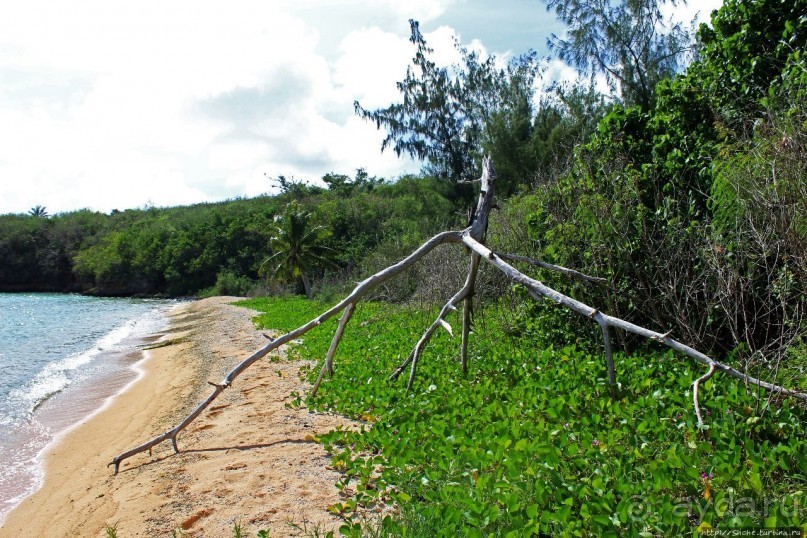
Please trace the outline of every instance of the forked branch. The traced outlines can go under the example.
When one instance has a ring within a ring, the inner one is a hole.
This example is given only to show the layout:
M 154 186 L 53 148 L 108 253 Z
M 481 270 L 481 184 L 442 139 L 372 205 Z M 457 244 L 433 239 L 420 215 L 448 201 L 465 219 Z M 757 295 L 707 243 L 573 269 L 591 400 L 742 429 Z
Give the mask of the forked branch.
M 602 326 L 619 328 L 631 333 L 656 341 L 684 354 L 707 366 L 712 366 L 730 376 L 743 381 L 766 389 L 773 392 L 807 401 L 807 394 L 787 389 L 783 387 L 763 381 L 743 373 L 727 365 L 717 361 L 698 351 L 670 337 L 670 333 L 659 333 L 618 318 L 605 314 L 600 311 L 561 293 L 523 274 L 508 264 L 484 245 L 467 235 L 463 235 L 462 242 L 485 260 L 500 270 L 511 280 L 527 288 L 533 296 L 539 296 L 547 298 L 595 321 Z
M 434 236 L 406 258 L 360 282 L 349 295 L 316 318 L 260 348 L 230 371 L 220 383 L 212 384 L 214 391 L 174 428 L 115 457 L 109 464 L 117 475 L 123 461 L 137 454 L 144 452 L 165 441 L 170 440 L 175 452 L 179 452 L 177 436 L 211 404 L 249 366 L 272 351 L 301 336 L 342 311 L 342 315 L 312 392 L 315 394 L 325 374 L 333 373 L 333 358 L 358 302 L 371 290 L 408 269 L 437 247 L 449 243 L 461 243 L 471 250 L 468 275 L 463 286 L 443 307 L 435 320 L 418 341 L 407 359 L 390 377 L 397 378 L 407 365 L 411 365 L 408 387 L 412 386 L 421 352 L 439 326 L 450 329 L 445 317 L 463 301 L 462 336 L 460 360 L 464 372 L 467 368 L 467 348 L 470 329 L 470 305 L 480 261 L 484 260 L 503 273 L 512 281 L 525 287 L 533 298 L 540 299 L 546 298 L 589 318 L 601 327 L 604 341 L 608 379 L 612 397 L 616 397 L 616 378 L 610 342 L 609 329 L 615 327 L 659 342 L 688 356 L 709 367 L 709 372 L 693 384 L 694 402 L 699 425 L 703 423 L 697 396 L 700 383 L 713 375 L 716 370 L 773 392 L 807 401 L 807 394 L 791 390 L 754 378 L 715 360 L 692 348 L 671 338 L 669 333 L 659 333 L 609 315 L 561 293 L 522 273 L 510 265 L 504 260 L 521 261 L 547 269 L 554 270 L 589 283 L 603 283 L 604 279 L 588 276 L 573 270 L 513 255 L 498 255 L 484 245 L 489 213 L 495 206 L 493 198 L 493 185 L 495 178 L 490 160 L 486 158 L 481 183 L 479 200 L 472 220 L 467 228 L 461 231 L 447 231 Z
M 275 339 L 256 351 L 232 369 L 220 383 L 212 384 L 215 390 L 192 412 L 178 425 L 162 434 L 115 457 L 107 466 L 114 466 L 115 475 L 119 470 L 120 464 L 125 460 L 137 454 L 150 450 L 155 446 L 170 439 L 175 452 L 179 452 L 177 441 L 177 435 L 192 422 L 245 370 L 251 365 L 274 350 L 301 336 L 343 310 L 350 309 L 351 314 L 356 303 L 370 291 L 382 283 L 406 270 L 438 246 L 450 242 L 456 243 L 461 241 L 461 232 L 449 231 L 434 236 L 406 258 L 395 264 L 369 277 L 357 285 L 351 293 L 341 301 L 314 319 L 292 331 Z M 337 331 L 340 335 L 351 315 L 347 315 L 343 319 Z M 334 353 L 339 342 L 336 338 L 332 346 Z
M 436 319 L 421 337 L 408 357 L 390 376 L 391 381 L 396 379 L 411 362 L 410 376 L 407 385 L 407 389 L 411 389 L 415 378 L 418 361 L 422 351 L 436 330 L 441 326 L 445 328 L 453 335 L 452 330 L 445 320 L 445 318 L 451 311 L 455 311 L 458 304 L 468 298 L 473 285 L 474 274 L 469 273 L 465 284 L 442 308 Z

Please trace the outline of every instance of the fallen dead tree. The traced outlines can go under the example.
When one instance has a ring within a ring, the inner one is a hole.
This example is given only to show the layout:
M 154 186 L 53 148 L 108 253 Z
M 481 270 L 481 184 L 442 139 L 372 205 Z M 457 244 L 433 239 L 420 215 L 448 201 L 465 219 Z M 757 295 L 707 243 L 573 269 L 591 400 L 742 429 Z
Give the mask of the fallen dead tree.
M 616 397 L 617 384 L 609 331 L 613 327 L 657 341 L 705 365 L 709 371 L 693 383 L 693 398 L 698 424 L 703 424 L 697 395 L 700 383 L 711 377 L 716 371 L 779 394 L 807 401 L 807 394 L 789 389 L 757 379 L 718 361 L 670 337 L 670 333 L 660 333 L 609 315 L 559 292 L 522 273 L 506 261 L 524 262 L 547 269 L 557 271 L 590 284 L 604 283 L 603 279 L 582 274 L 574 270 L 519 256 L 496 253 L 484 244 L 489 215 L 494 206 L 493 196 L 495 177 L 490 160 L 486 158 L 481 183 L 480 196 L 469 226 L 462 231 L 447 231 L 434 236 L 407 257 L 362 281 L 341 301 L 304 325 L 267 343 L 236 366 L 218 383 L 210 383 L 214 391 L 175 427 L 148 441 L 116 456 L 109 464 L 117 475 L 122 461 L 149 450 L 165 441 L 171 440 L 174 451 L 178 454 L 177 436 L 207 408 L 248 367 L 271 352 L 308 332 L 341 312 L 340 320 L 312 391 L 315 395 L 326 374 L 333 375 L 333 358 L 358 302 L 379 285 L 405 271 L 434 249 L 448 243 L 461 244 L 468 248 L 470 255 L 468 274 L 464 284 L 444 305 L 434 321 L 422 335 L 407 358 L 389 377 L 394 380 L 409 367 L 408 389 L 413 385 L 421 353 L 436 330 L 443 328 L 453 335 L 453 330 L 445 317 L 463 303 L 460 360 L 462 370 L 467 373 L 467 356 L 471 301 L 479 266 L 482 261 L 490 264 L 512 281 L 526 288 L 535 300 L 549 300 L 589 318 L 600 326 L 602 331 L 608 380 L 612 396 Z

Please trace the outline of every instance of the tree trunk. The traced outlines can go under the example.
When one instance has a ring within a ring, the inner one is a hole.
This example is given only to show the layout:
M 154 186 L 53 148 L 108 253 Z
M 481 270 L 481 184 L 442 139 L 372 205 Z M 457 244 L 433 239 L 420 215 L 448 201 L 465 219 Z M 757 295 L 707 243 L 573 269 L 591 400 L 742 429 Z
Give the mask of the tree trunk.
M 303 290 L 307 298 L 310 299 L 312 298 L 311 284 L 309 279 L 305 272 L 301 271 L 301 277 L 300 277 L 302 284 Z

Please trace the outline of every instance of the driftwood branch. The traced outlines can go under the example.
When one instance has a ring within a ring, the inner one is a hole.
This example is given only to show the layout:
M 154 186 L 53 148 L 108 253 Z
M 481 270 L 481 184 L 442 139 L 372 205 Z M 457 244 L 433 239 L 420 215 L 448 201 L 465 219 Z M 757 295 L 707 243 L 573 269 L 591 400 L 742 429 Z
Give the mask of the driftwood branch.
M 715 365 L 711 364 L 706 374 L 701 377 L 697 379 L 693 382 L 693 400 L 697 421 L 699 427 L 703 426 L 703 421 L 700 408 L 699 401 L 699 387 L 700 383 L 704 382 L 713 376 L 715 372 Z
M 356 303 L 350 303 L 344 311 L 337 328 L 317 379 L 312 389 L 311 394 L 315 396 L 326 372 L 329 376 L 333 376 L 333 357 L 344 333 L 345 327 L 350 320 L 355 310 Z
M 456 309 L 456 305 L 467 298 L 469 295 L 472 284 L 470 274 L 465 285 L 444 305 L 437 317 L 430 327 L 425 331 L 406 360 L 391 374 L 390 379 L 395 381 L 407 365 L 411 364 L 410 373 L 407 388 L 411 389 L 415 378 L 417 365 L 422 351 L 436 330 L 441 326 L 445 327 L 445 318 L 448 313 Z
M 603 313 L 596 309 L 563 294 L 525 275 L 514 268 L 497 256 L 488 248 L 467 235 L 463 235 L 462 242 L 485 260 L 499 269 L 511 280 L 527 288 L 532 294 L 547 298 L 595 321 L 602 326 L 619 328 L 626 331 L 661 343 L 705 365 L 710 366 L 714 365 L 716 369 L 730 376 L 773 392 L 807 401 L 807 394 L 789 389 L 757 379 L 711 358 L 704 354 L 670 337 L 670 332 L 660 333 Z
M 369 277 L 357 285 L 351 293 L 341 301 L 314 319 L 292 331 L 273 340 L 245 359 L 230 371 L 220 383 L 216 384 L 213 393 L 179 424 L 172 429 L 115 457 L 107 466 L 114 466 L 115 475 L 119 470 L 120 464 L 125 460 L 137 454 L 149 451 L 155 446 L 170 439 L 175 452 L 179 452 L 177 441 L 177 435 L 194 420 L 248 367 L 272 351 L 296 339 L 357 302 L 370 291 L 382 283 L 406 270 L 438 246 L 450 242 L 458 243 L 461 239 L 461 232 L 449 231 L 434 236 L 406 258 L 395 264 Z M 335 352 L 338 341 L 332 346 Z
M 443 307 L 434 322 L 423 334 L 406 360 L 390 376 L 391 380 L 397 379 L 407 365 L 411 364 L 410 374 L 407 386 L 410 390 L 413 384 L 420 355 L 423 349 L 437 328 L 441 326 L 446 327 L 445 317 L 453 310 L 457 310 L 457 306 L 460 302 L 464 302 L 461 350 L 461 363 L 464 372 L 467 367 L 467 342 L 470 329 L 470 320 L 471 298 L 478 272 L 479 258 L 478 254 L 472 254 L 468 275 L 463 286 Z M 479 199 L 469 226 L 461 233 L 461 237 L 467 236 L 479 241 L 483 240 L 487 232 L 488 222 L 488 215 L 495 204 L 493 195 L 494 191 L 493 184 L 496 178 L 489 157 L 483 164 L 483 174 L 480 180 L 481 186 Z
M 472 301 L 476 276 L 478 272 L 480 257 L 475 253 L 471 255 L 471 259 L 468 277 L 468 282 L 470 282 L 470 288 L 468 293 L 463 302 L 461 343 L 460 356 L 460 362 L 463 375 L 467 375 L 468 369 L 467 361 L 468 347 L 468 342 L 472 317 Z
M 607 279 L 599 277 L 595 277 L 584 274 L 578 271 L 561 266 L 549 263 L 539 260 L 523 256 L 510 254 L 497 253 L 495 254 L 505 260 L 517 262 L 523 262 L 533 266 L 558 272 L 581 281 L 587 285 L 596 284 L 607 284 Z
M 392 374 L 391 379 L 397 378 L 409 364 L 410 368 L 408 387 L 412 386 L 422 351 L 437 328 L 442 327 L 453 333 L 445 317 L 463 303 L 460 361 L 462 370 L 467 372 L 467 353 L 471 319 L 471 301 L 480 262 L 484 260 L 507 276 L 511 281 L 525 287 L 534 299 L 547 298 L 559 305 L 570 309 L 596 322 L 602 329 L 608 378 L 612 397 L 616 397 L 617 384 L 609 334 L 613 327 L 657 341 L 709 367 L 709 372 L 694 383 L 694 402 L 699 426 L 702 422 L 697 394 L 700 383 L 713 375 L 718 370 L 730 376 L 773 392 L 807 401 L 807 394 L 787 389 L 749 376 L 671 338 L 669 333 L 659 333 L 609 315 L 561 293 L 522 273 L 508 264 L 506 260 L 527 262 L 533 265 L 560 272 L 588 283 L 603 283 L 604 279 L 588 276 L 577 271 L 518 256 L 495 253 L 484 244 L 490 210 L 496 207 L 493 197 L 495 177 L 490 160 L 485 159 L 479 199 L 469 226 L 461 231 L 447 231 L 434 236 L 406 258 L 360 282 L 349 295 L 332 307 L 300 327 L 269 342 L 233 368 L 220 383 L 210 383 L 215 390 L 175 427 L 158 436 L 115 457 L 109 464 L 117 475 L 123 461 L 137 454 L 149 451 L 158 444 L 170 440 L 175 452 L 179 452 L 177 436 L 211 404 L 249 366 L 269 353 L 306 333 L 342 311 L 341 318 L 311 394 L 315 395 L 326 373 L 332 374 L 334 356 L 358 302 L 371 290 L 408 269 L 437 247 L 449 243 L 462 243 L 471 251 L 468 275 L 462 288 L 453 295 L 443 307 L 435 320 L 423 334 L 406 360 Z

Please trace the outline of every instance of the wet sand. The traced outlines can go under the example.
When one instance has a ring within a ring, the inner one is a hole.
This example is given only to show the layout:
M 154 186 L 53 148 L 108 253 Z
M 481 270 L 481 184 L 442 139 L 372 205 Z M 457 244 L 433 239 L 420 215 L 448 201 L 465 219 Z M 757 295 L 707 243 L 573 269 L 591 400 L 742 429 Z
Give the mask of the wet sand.
M 54 432 L 64 432 L 104 407 L 108 399 L 119 393 L 139 375 L 130 367 L 143 358 L 144 353 L 138 349 L 131 350 L 122 356 L 104 358 L 118 362 L 121 366 L 111 371 L 101 373 L 89 378 L 79 379 L 67 389 L 40 403 L 35 409 L 36 415 L 29 423 L 18 427 L 7 446 L 0 450 L 0 465 L 4 466 L 3 475 L 0 479 L 0 523 L 10 508 L 17 505 L 20 499 L 38 488 L 43 475 L 41 451 L 54 441 Z
M 114 527 L 120 537 L 172 536 L 205 537 L 232 536 L 235 522 L 251 536 L 261 529 L 270 529 L 270 536 L 292 536 L 338 528 L 340 521 L 325 509 L 340 499 L 334 484 L 338 475 L 328 468 L 330 459 L 313 437 L 339 426 L 351 427 L 344 418 L 285 407 L 294 391 L 303 393 L 308 386 L 298 377 L 302 362 L 289 360 L 274 353 L 253 365 L 177 438 L 181 452 L 174 454 L 169 442 L 123 462 L 118 476 L 106 465 L 116 455 L 167 430 L 180 421 L 210 392 L 206 381 L 218 382 L 231 367 L 267 342 L 251 323 L 254 312 L 228 304 L 235 299 L 219 297 L 181 304 L 169 313 L 171 324 L 139 366 L 143 374 L 101 410 L 61 436 L 44 454 L 45 476 L 43 486 L 8 514 L 0 528 L 0 537 L 106 536 L 107 528 Z

